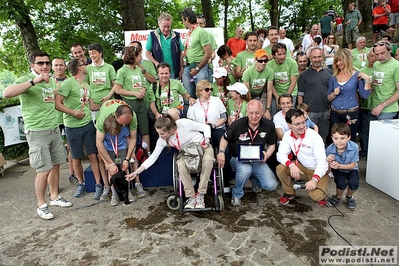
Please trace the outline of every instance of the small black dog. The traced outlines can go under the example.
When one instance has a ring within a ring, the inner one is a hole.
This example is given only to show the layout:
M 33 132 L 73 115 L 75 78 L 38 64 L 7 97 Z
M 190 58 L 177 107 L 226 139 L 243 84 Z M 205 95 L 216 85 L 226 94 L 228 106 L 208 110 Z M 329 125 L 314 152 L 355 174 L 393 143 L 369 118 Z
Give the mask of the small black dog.
M 118 196 L 120 201 L 124 201 L 125 205 L 130 204 L 129 197 L 128 199 L 129 187 L 129 183 L 126 179 L 125 175 L 126 175 L 125 171 L 121 171 L 121 170 L 118 165 L 119 170 L 116 174 L 112 175 L 111 179 L 110 180 L 110 186 L 114 185 L 115 189 L 117 190 Z

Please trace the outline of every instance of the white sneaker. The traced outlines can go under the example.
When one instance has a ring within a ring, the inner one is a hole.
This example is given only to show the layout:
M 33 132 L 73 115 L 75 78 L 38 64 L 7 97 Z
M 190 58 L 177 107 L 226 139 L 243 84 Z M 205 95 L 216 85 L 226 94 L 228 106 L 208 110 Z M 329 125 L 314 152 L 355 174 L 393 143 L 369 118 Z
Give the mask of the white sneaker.
M 48 209 L 48 205 L 45 203 L 38 208 L 37 209 L 37 214 L 43 219 L 49 220 L 53 218 L 54 217 L 50 210 Z
M 190 197 L 187 201 L 185 207 L 187 209 L 194 209 L 196 205 L 196 201 L 195 197 Z
M 64 199 L 63 197 L 59 196 L 57 200 L 50 200 L 50 206 L 67 207 L 69 207 L 73 205 L 72 203 Z
M 115 206 L 119 204 L 119 199 L 118 195 L 112 195 L 111 200 L 111 206 Z

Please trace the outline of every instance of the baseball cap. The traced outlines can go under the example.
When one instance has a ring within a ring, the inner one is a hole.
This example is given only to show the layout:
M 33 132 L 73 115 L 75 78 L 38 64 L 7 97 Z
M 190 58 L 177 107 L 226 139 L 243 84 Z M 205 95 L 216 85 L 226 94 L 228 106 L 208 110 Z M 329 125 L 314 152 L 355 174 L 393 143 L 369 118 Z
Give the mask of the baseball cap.
M 245 84 L 240 82 L 237 82 L 230 86 L 227 86 L 227 89 L 230 91 L 236 91 L 241 95 L 246 95 L 248 93 L 248 89 Z
M 224 76 L 227 76 L 227 70 L 223 67 L 220 67 L 216 68 L 213 75 L 212 76 L 216 78 L 220 78 Z
M 255 55 L 254 55 L 256 59 L 262 58 L 262 57 L 266 56 L 266 57 L 268 56 L 267 52 L 263 49 L 258 49 L 257 51 L 256 49 Z

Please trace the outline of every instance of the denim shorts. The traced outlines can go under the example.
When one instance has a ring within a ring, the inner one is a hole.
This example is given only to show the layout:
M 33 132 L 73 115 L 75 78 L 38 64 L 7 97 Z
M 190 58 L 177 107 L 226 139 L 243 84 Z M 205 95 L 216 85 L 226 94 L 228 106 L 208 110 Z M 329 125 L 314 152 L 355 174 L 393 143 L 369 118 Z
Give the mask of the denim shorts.
M 96 130 L 92 121 L 91 121 L 86 125 L 81 127 L 73 128 L 65 127 L 65 131 L 67 140 L 70 148 L 72 159 L 80 159 L 84 157 L 84 153 L 83 146 L 84 145 L 86 149 L 88 155 L 97 153 L 96 140 Z

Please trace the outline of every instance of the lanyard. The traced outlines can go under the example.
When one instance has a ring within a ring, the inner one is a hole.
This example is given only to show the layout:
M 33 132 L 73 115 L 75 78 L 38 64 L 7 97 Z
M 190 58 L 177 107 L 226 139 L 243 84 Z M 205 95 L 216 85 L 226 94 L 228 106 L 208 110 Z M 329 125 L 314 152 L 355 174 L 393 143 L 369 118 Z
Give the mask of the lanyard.
M 188 45 L 188 41 L 190 36 L 192 32 L 198 25 L 193 25 L 190 31 L 189 31 L 187 36 L 185 40 L 186 40 L 185 44 L 185 48 L 183 53 L 183 57 L 185 57 L 187 53 Z
M 208 121 L 208 112 L 210 104 L 210 98 L 207 103 L 207 108 L 205 109 L 200 99 L 198 99 L 200 104 L 204 111 L 205 121 L 206 124 Z
M 255 139 L 258 133 L 258 129 L 256 130 L 253 136 L 252 135 L 252 130 L 249 128 L 248 127 L 248 132 L 250 136 L 251 140 L 251 143 L 254 143 L 254 139 Z
M 242 103 L 240 103 L 238 107 L 237 105 L 236 111 L 235 118 L 236 121 L 238 119 L 241 111 Z M 235 106 L 236 108 L 236 105 Z
M 303 138 L 300 138 L 300 142 L 297 148 L 295 144 L 295 139 L 293 139 L 294 145 L 294 152 L 296 157 L 296 161 L 295 164 L 298 165 L 298 155 L 300 148 L 302 144 Z
M 174 147 L 178 150 L 180 150 L 180 141 L 178 136 L 178 132 L 176 130 L 176 133 L 175 133 L 177 141 L 177 145 L 170 140 L 169 141 L 172 145 Z
M 79 81 L 79 80 L 75 75 L 75 78 L 79 83 L 82 87 L 83 91 L 83 95 L 81 108 L 82 110 L 86 102 L 87 98 L 86 98 L 88 90 L 84 87 L 83 82 Z
M 116 134 L 115 139 L 115 145 L 114 142 L 112 140 L 112 136 L 110 136 L 110 138 L 111 144 L 116 156 L 117 159 L 118 157 L 118 137 Z

